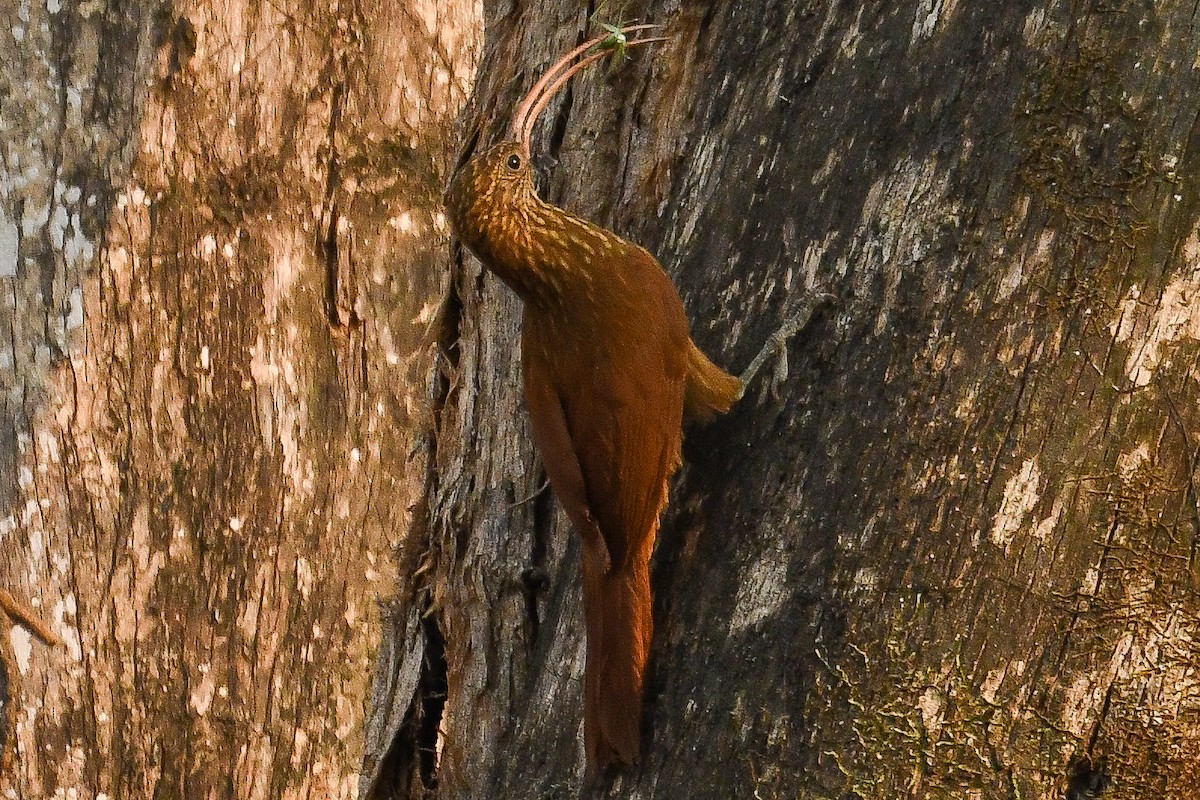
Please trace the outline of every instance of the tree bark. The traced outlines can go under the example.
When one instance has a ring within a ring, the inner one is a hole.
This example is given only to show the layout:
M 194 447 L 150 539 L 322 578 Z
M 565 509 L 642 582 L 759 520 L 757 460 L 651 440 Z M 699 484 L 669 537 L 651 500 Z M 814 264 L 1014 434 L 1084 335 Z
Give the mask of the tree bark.
M 0 587 L 31 607 L 65 643 L 45 648 L 22 626 L 4 625 L 0 648 L 0 748 L 11 755 L 0 775 L 0 796 L 8 798 L 357 798 L 374 657 L 395 580 L 395 551 L 425 474 L 412 435 L 423 416 L 427 330 L 443 280 L 447 230 L 438 206 L 451 127 L 472 72 L 479 17 L 472 3 L 139 3 L 10 0 L 0 36 L 3 160 L 0 211 L 0 320 L 9 335 L 0 350 L 0 493 L 9 515 L 0 521 Z
M 697 340 L 721 365 L 740 369 L 794 306 L 816 290 L 837 296 L 794 341 L 774 384 L 754 386 L 730 416 L 689 435 L 656 555 L 656 631 L 644 761 L 614 781 L 585 778 L 580 728 L 583 633 L 579 604 L 578 543 L 548 490 L 531 444 L 517 376 L 518 301 L 459 249 L 445 296 L 423 500 L 401 554 L 401 605 L 381 658 L 368 751 L 375 797 L 554 798 L 600 793 L 632 797 L 998 798 L 1191 797 L 1200 767 L 1200 612 L 1197 509 L 1200 246 L 1200 88 L 1194 63 L 1200 44 L 1191 4 L 1134 2 L 701 3 L 665 1 L 636 9 L 671 39 L 606 78 L 597 70 L 579 79 L 546 113 L 537 151 L 557 160 L 543 196 L 650 248 L 680 285 Z M 501 137 L 517 100 L 546 65 L 584 37 L 589 7 L 485 3 L 485 55 L 462 128 L 468 154 Z

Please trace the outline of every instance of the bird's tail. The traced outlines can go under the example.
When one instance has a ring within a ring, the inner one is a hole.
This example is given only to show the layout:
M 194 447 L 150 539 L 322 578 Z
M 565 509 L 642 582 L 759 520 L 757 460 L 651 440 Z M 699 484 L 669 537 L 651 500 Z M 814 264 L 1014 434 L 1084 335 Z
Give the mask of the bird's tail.
M 702 423 L 710 421 L 715 415 L 727 413 L 735 402 L 742 396 L 743 385 L 741 380 L 723 371 L 709 360 L 696 346 L 693 342 L 689 342 L 688 362 L 685 389 L 685 415 L 689 421 Z
M 587 645 L 584 707 L 585 741 L 589 763 L 595 771 L 614 764 L 633 764 L 639 753 L 645 675 L 652 635 L 652 612 L 649 576 L 649 552 L 644 557 L 633 552 L 624 564 L 616 565 L 605 575 L 584 573 L 583 582 Z

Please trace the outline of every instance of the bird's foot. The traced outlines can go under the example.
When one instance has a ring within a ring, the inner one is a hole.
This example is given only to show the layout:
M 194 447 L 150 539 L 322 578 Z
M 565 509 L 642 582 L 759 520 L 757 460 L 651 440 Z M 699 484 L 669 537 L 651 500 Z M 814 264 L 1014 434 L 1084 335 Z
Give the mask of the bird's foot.
M 791 337 L 807 325 L 816 309 L 834 299 L 834 295 L 826 292 L 817 292 L 806 297 L 797 309 L 788 315 L 779 329 L 771 335 L 759 352 L 739 377 L 742 383 L 742 397 L 747 387 L 772 355 L 779 355 L 768 387 L 773 397 L 778 399 L 778 389 L 787 380 L 788 374 L 787 344 Z

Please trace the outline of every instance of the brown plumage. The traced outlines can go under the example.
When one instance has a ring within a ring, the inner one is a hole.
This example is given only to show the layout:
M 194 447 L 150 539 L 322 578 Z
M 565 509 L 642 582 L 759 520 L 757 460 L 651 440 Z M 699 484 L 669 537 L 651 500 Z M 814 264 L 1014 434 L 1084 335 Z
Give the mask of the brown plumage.
M 682 302 L 670 278 L 648 251 L 543 200 L 536 195 L 529 163 L 531 127 L 551 96 L 578 70 L 607 54 L 600 36 L 564 57 L 536 84 L 512 120 L 512 137 L 478 155 L 458 170 L 445 197 L 451 223 L 460 240 L 523 299 L 524 310 L 521 346 L 526 397 L 533 435 L 552 486 L 583 542 L 583 591 L 587 641 L 584 712 L 586 749 L 592 767 L 634 762 L 639 754 L 644 679 L 652 632 L 649 564 L 669 478 L 679 464 L 683 417 L 703 420 L 728 410 L 741 393 L 742 382 L 713 365 L 691 342 Z

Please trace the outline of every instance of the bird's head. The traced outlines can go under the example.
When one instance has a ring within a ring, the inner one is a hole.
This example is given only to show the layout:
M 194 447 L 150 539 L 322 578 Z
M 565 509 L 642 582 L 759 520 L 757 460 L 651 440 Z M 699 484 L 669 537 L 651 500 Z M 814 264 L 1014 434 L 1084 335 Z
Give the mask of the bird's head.
M 476 155 L 458 169 L 446 193 L 446 204 L 452 226 L 459 238 L 480 256 L 484 257 L 489 233 L 497 224 L 511 219 L 536 197 L 532 171 L 528 162 L 527 149 L 519 142 L 506 140 Z
M 447 190 L 445 199 L 451 223 L 458 237 L 487 262 L 490 234 L 500 232 L 496 226 L 521 225 L 522 211 L 537 200 L 530 160 L 533 129 L 539 116 L 556 93 L 561 90 L 574 75 L 594 62 L 612 54 L 621 54 L 626 48 L 664 40 L 660 37 L 628 40 L 628 34 L 655 27 L 651 25 L 635 25 L 622 28 L 606 26 L 608 32 L 581 44 L 550 67 L 524 97 L 512 119 L 509 135 L 505 140 L 474 156 L 457 170 Z

